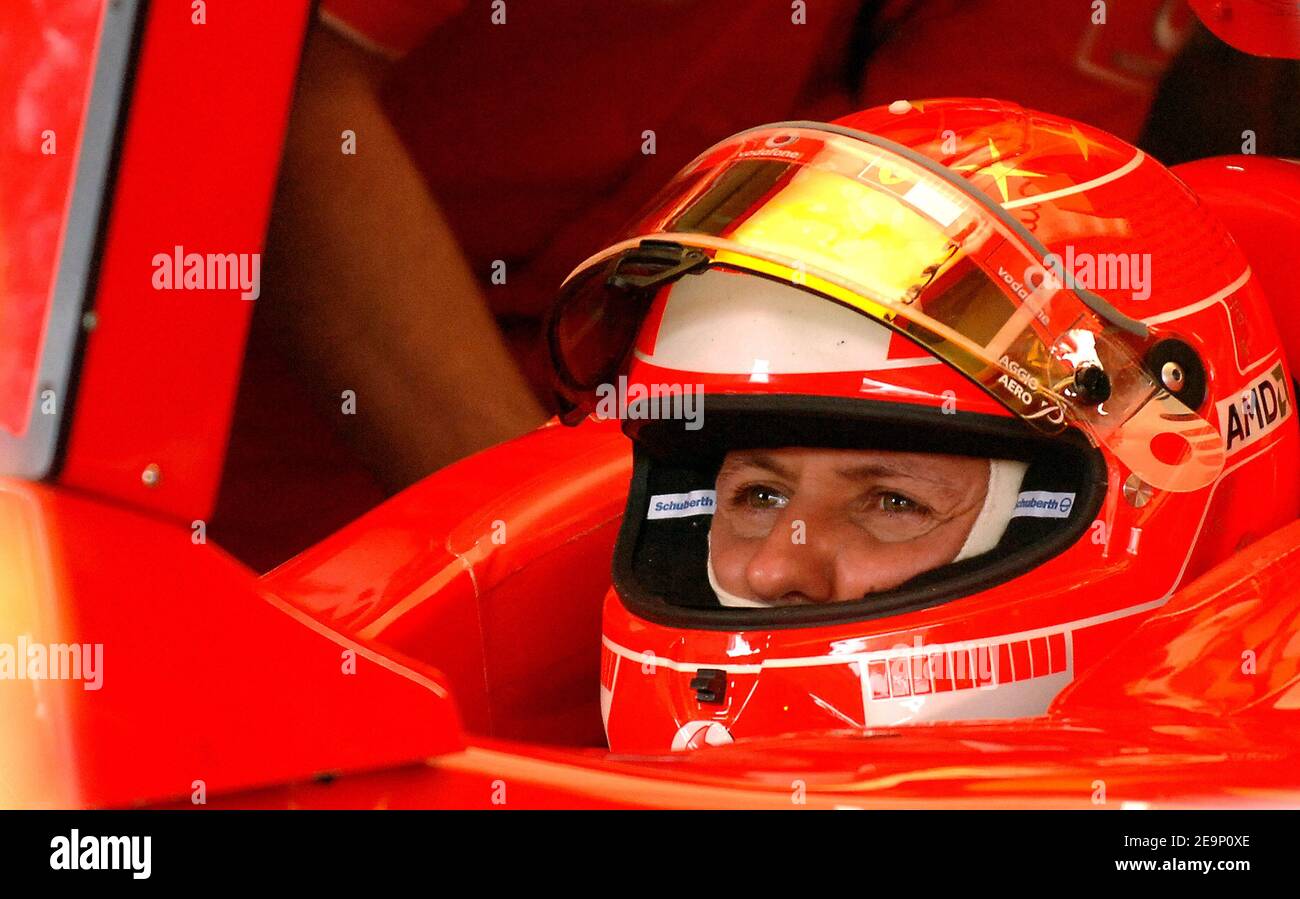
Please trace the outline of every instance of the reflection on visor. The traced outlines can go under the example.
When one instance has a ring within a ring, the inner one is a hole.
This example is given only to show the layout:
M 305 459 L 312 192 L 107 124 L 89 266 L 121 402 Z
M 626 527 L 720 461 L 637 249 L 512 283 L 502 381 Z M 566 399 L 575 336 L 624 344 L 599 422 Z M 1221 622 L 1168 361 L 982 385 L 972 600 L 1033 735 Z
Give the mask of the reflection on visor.
M 1154 487 L 1174 491 L 1195 490 L 1213 481 L 1223 466 L 1223 449 L 1217 431 L 1156 383 L 1140 362 L 1141 344 L 1117 313 L 1104 318 L 1096 310 L 1106 303 L 1071 292 L 1014 230 L 979 199 L 903 155 L 848 136 L 806 127 L 776 127 L 745 132 L 711 149 L 685 169 L 630 227 L 625 239 L 583 263 L 566 281 L 551 326 L 552 353 L 570 401 L 585 408 L 593 378 L 608 380 L 626 355 L 649 300 L 611 278 L 628 254 L 644 253 L 643 240 L 672 242 L 680 255 L 702 250 L 712 263 L 781 279 L 852 308 L 908 336 L 968 375 L 1024 421 L 1050 434 L 1076 424 Z M 659 269 L 676 278 L 693 269 L 668 258 Z M 599 341 L 575 339 L 573 335 L 599 333 Z

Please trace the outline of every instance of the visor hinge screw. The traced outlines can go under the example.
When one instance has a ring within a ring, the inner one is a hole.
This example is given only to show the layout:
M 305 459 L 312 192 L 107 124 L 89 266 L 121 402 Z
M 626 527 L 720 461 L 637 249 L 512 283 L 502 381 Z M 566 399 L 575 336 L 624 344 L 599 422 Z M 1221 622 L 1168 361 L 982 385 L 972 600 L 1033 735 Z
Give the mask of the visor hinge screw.
M 1183 369 L 1177 362 L 1169 361 L 1164 364 L 1161 369 L 1161 380 L 1165 388 L 1174 394 L 1182 391 L 1186 383 L 1186 377 Z
M 696 691 L 696 700 L 701 703 L 714 704 L 722 704 L 725 698 L 727 682 L 727 676 L 725 671 L 718 669 L 698 669 L 695 676 L 689 683 L 691 689 Z

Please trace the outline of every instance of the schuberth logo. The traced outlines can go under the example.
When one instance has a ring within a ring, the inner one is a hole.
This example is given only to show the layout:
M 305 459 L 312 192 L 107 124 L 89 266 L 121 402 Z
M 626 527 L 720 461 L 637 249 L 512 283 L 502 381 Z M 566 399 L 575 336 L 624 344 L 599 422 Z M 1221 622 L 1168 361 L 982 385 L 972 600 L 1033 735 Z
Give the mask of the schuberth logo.
M 1278 427 L 1292 415 L 1293 404 L 1288 394 L 1287 378 L 1280 363 L 1239 394 L 1216 404 L 1220 426 L 1228 453 L 1232 453 L 1254 443 Z
M 716 506 L 716 495 L 714 490 L 699 490 L 686 493 L 652 495 L 646 516 L 647 520 L 686 517 L 704 514 L 713 514 Z
M 1019 495 L 1011 517 L 1067 518 L 1074 505 L 1075 492 L 1023 491 Z

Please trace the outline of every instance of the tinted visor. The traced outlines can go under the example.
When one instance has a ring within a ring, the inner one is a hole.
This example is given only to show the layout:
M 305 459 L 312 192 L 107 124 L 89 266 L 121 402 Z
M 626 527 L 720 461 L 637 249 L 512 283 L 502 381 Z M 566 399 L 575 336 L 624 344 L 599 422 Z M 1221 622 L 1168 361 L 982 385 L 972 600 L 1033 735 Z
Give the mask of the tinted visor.
M 565 281 L 550 324 L 549 339 L 561 397 L 578 411 L 594 409 L 596 387 L 618 375 L 656 290 L 709 266 L 723 266 L 782 280 L 804 288 L 811 302 L 838 302 L 895 329 L 966 374 L 1027 423 L 1050 434 L 1076 425 L 1096 443 L 1106 445 L 1139 476 L 1159 489 L 1190 491 L 1212 482 L 1223 466 L 1223 448 L 1217 431 L 1158 384 L 1141 362 L 1149 342 L 1143 326 L 1119 314 L 1098 296 L 1067 288 L 1010 217 L 935 164 L 906 150 L 819 128 L 791 124 L 746 131 L 710 149 L 680 173 L 614 245 L 587 260 Z

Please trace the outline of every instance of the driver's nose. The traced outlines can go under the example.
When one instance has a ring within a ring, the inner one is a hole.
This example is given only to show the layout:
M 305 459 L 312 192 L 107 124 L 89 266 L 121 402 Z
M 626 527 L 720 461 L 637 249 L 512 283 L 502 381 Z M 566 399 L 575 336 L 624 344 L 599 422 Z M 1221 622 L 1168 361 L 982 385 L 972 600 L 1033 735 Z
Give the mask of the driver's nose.
M 788 507 L 751 558 L 745 570 L 745 575 L 749 589 L 756 598 L 768 603 L 791 602 L 827 603 L 835 599 L 835 574 L 837 548 L 834 544 L 832 530 L 806 518 L 793 506 Z

